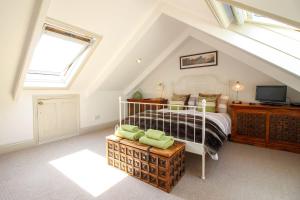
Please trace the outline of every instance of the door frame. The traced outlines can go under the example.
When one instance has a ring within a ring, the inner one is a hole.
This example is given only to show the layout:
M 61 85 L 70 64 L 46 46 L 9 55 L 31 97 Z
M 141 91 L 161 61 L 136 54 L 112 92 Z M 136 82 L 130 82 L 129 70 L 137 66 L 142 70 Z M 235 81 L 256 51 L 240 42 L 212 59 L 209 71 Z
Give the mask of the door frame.
M 48 142 L 39 143 L 39 138 L 38 119 L 38 102 L 39 100 L 52 99 L 68 99 L 72 98 L 76 100 L 78 108 L 78 128 L 77 126 L 78 133 L 75 135 L 79 135 L 80 127 L 80 95 L 78 94 L 64 94 L 60 95 L 33 95 L 33 118 L 33 138 L 34 144 L 39 145 L 39 144 L 48 143 Z M 50 142 L 62 139 L 65 139 L 63 138 L 59 138 L 49 141 Z M 69 136 L 67 137 L 71 137 L 73 136 Z M 67 138 L 66 136 L 65 138 Z

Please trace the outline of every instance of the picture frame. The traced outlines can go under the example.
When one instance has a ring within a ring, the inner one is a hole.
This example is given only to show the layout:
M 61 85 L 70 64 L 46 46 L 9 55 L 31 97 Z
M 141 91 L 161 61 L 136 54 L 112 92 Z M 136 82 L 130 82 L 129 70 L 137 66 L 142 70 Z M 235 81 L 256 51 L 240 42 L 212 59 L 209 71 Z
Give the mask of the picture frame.
M 180 56 L 180 69 L 198 68 L 201 67 L 217 66 L 218 64 L 218 52 L 216 51 L 209 51 L 211 52 L 206 52 L 202 53 Z

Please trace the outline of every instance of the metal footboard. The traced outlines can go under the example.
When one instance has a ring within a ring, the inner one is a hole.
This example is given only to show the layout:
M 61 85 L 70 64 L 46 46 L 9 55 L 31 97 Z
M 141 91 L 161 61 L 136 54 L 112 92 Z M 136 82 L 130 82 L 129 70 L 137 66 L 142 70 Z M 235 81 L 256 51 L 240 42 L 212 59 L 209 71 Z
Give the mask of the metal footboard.
M 187 123 L 185 123 L 185 137 L 179 137 L 179 132 L 180 122 L 179 117 L 180 113 L 177 111 L 177 119 L 172 118 L 172 110 L 166 112 L 170 112 L 169 122 L 169 126 L 170 135 L 172 132 L 172 123 L 174 123 L 174 119 L 177 126 L 177 134 L 172 134 L 176 140 L 180 140 L 186 142 L 187 150 L 192 148 L 191 152 L 196 153 L 202 155 L 202 179 L 205 179 L 205 150 L 204 146 L 205 138 L 206 108 L 206 101 L 204 98 L 202 101 L 202 139 L 201 143 L 196 141 L 196 112 L 198 106 L 178 105 L 163 104 L 151 103 L 131 102 L 123 101 L 121 97 L 119 97 L 119 126 L 122 126 L 122 121 L 128 117 L 128 123 L 140 126 L 141 122 L 141 111 L 152 110 L 164 109 L 176 106 L 181 108 L 183 110 L 181 114 L 185 114 L 185 122 L 187 122 L 187 117 L 191 115 L 193 116 L 193 141 L 188 141 L 187 127 Z M 165 130 L 165 119 L 166 111 L 163 111 L 162 116 L 163 120 L 162 121 L 163 130 Z M 152 124 L 152 117 L 149 117 L 150 122 L 150 126 L 148 128 L 146 122 L 144 129 L 150 129 Z M 133 105 L 133 113 L 129 113 L 129 107 Z M 188 110 L 193 110 L 193 112 L 188 112 Z M 156 120 L 156 128 L 157 126 L 158 120 Z

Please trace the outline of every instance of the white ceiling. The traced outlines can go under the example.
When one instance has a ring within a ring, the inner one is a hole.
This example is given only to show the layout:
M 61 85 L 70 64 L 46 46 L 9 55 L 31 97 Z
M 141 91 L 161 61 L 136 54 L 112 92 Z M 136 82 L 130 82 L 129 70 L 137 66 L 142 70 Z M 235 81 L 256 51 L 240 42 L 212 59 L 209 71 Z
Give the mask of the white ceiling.
M 209 23 L 214 25 L 219 26 L 219 24 L 215 17 L 209 8 L 207 2 L 206 4 L 206 0 L 165 0 L 164 2 L 173 6 L 175 6 L 184 10 L 188 10 L 191 14 L 196 16 L 200 16 L 202 20 L 204 20 Z
M 189 26 L 195 27 L 196 23 L 200 32 L 200 24 L 206 24 L 202 27 L 208 27 L 205 31 L 206 34 L 211 34 L 218 42 L 222 41 L 221 29 L 205 0 L 105 0 L 51 0 L 50 6 L 47 13 L 47 16 L 71 25 L 79 27 L 88 31 L 93 32 L 103 37 L 103 39 L 78 76 L 69 91 L 85 91 L 92 85 L 101 90 L 109 90 L 124 89 L 152 63 L 164 50 L 169 45 Z M 10 91 L 16 76 L 17 76 L 18 62 L 21 56 L 21 52 L 27 38 L 26 34 L 29 28 L 30 22 L 34 8 L 39 0 L 25 0 L 21 1 L 15 0 L 1 0 L 0 11 L 1 28 L 0 39 L 2 44 L 0 50 L 2 56 L 0 61 L 1 66 L 5 66 L 5 70 L 1 67 L 1 74 L 6 74 L 9 70 L 9 75 L 3 78 L 10 82 L 9 89 Z M 151 24 L 149 29 L 145 29 L 145 34 L 141 34 L 139 38 L 135 38 L 137 31 L 143 30 L 143 27 L 147 27 L 148 19 L 153 10 L 158 10 L 162 13 L 167 14 L 161 16 Z M 111 69 L 112 74 L 106 75 L 100 85 L 94 84 L 95 80 L 100 77 L 105 69 Z M 115 58 L 123 58 L 114 66 L 110 65 L 111 60 Z M 122 52 L 131 43 L 129 42 L 135 40 L 134 47 Z M 144 61 L 139 65 L 136 64 L 135 60 L 141 57 Z M 253 54 L 253 59 L 260 60 Z M 226 37 L 230 37 L 230 33 L 226 33 Z M 299 12 L 293 15 L 300 16 Z M 241 54 L 246 52 L 240 49 Z M 282 79 L 288 79 L 288 75 Z M 215 36 L 218 31 L 218 37 Z M 224 44 L 228 42 L 223 40 Z M 272 65 L 271 61 L 268 65 Z
M 76 90 L 84 90 L 91 81 L 91 75 L 94 76 L 100 72 L 103 67 L 126 40 L 143 18 L 144 15 L 156 4 L 157 0 L 111 0 L 107 1 L 101 0 L 88 0 L 90 1 L 82 0 L 52 0 L 48 12 L 48 16 L 61 21 L 97 34 L 103 37 L 102 41 L 84 67 L 82 71 L 71 87 Z
M 0 33 L 0 76 L 0 96 L 1 94 L 0 103 L 3 98 L 10 97 L 9 95 L 4 96 L 3 93 L 10 93 L 13 87 L 15 81 L 15 77 L 18 72 L 19 62 L 20 64 L 20 59 L 27 36 L 30 25 L 32 18 L 32 14 L 35 10 L 36 2 L 33 0 L 20 1 L 18 0 L 1 0 L 0 5 L 0 22 L 1 26 Z
M 118 66 L 114 71 L 112 76 L 107 79 L 100 87 L 99 89 L 108 90 L 118 90 L 123 89 L 127 86 L 148 67 L 155 58 L 159 56 L 162 50 L 164 50 L 176 37 L 184 32 L 186 28 L 186 25 L 174 19 L 164 15 L 162 15 L 153 25 L 150 29 L 144 36 L 137 44 L 131 52 L 127 54 L 125 58 Z M 135 60 L 139 58 L 142 58 L 142 62 L 138 64 Z
M 47 15 L 50 17 L 68 24 L 79 27 L 88 31 L 93 32 L 103 37 L 101 43 L 85 65 L 81 72 L 72 85 L 71 89 L 81 91 L 85 90 L 93 81 L 96 74 L 101 75 L 109 63 L 111 58 L 121 49 L 139 24 L 143 22 L 145 16 L 161 2 L 157 0 L 112 0 L 106 1 L 92 0 L 88 1 L 82 0 L 52 0 Z M 174 39 L 186 26 L 171 18 L 166 16 L 161 16 L 137 43 L 132 51 L 128 52 L 124 58 L 113 71 L 113 76 L 108 76 L 104 82 L 100 84 L 98 89 L 105 90 L 115 90 L 122 89 L 128 85 L 134 78 L 142 72 L 159 53 L 171 43 Z M 219 26 L 217 21 L 208 7 L 205 1 L 190 0 L 187 4 L 185 0 L 173 0 L 166 2 L 189 10 L 191 14 L 200 15 L 202 19 L 214 25 Z M 138 66 L 135 61 L 140 56 L 144 61 Z

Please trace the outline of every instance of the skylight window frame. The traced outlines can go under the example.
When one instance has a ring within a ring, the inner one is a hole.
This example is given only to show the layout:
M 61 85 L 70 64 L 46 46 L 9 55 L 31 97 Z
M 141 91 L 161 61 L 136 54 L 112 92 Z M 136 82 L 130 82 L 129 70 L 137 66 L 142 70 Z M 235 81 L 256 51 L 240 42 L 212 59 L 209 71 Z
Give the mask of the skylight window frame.
M 270 18 L 265 16 L 260 15 L 256 13 L 252 12 L 242 9 L 244 13 L 245 11 L 245 22 L 257 24 L 262 25 L 272 26 L 273 27 L 287 29 L 295 31 L 299 31 L 299 29 L 295 27 L 291 26 L 287 24 Z M 262 19 L 258 20 L 256 20 L 260 18 Z
M 218 18 L 220 16 L 225 19 L 218 20 L 221 26 L 229 31 L 225 31 L 223 35 L 219 37 L 224 37 L 225 40 L 232 44 L 237 46 L 245 51 L 272 64 L 278 67 L 276 76 L 278 76 L 278 72 L 281 70 L 288 73 L 283 76 L 290 75 L 291 80 L 295 80 L 295 76 L 300 77 L 299 62 L 298 57 L 284 50 L 280 47 L 278 48 L 266 41 L 262 41 L 254 38 L 248 34 L 250 30 L 246 28 L 261 28 L 266 29 L 266 31 L 272 32 L 278 34 L 278 36 L 284 37 L 294 41 L 300 41 L 297 35 L 290 34 L 293 33 L 298 34 L 299 32 L 300 24 L 294 22 L 294 21 L 283 18 L 266 13 L 260 10 L 258 10 L 237 4 L 230 0 L 219 0 L 223 7 L 222 9 L 217 9 L 211 5 L 211 9 L 217 14 L 214 15 Z M 241 10 L 249 10 L 250 12 L 254 12 L 283 23 L 298 28 L 295 30 L 273 27 L 271 25 L 267 25 L 255 23 L 245 23 L 245 19 L 241 19 L 239 24 L 239 19 L 233 18 L 227 14 L 227 9 L 223 8 L 225 4 L 231 6 L 232 14 L 234 14 L 234 8 L 241 8 Z M 222 22 L 227 20 L 231 22 L 228 26 L 224 26 Z M 290 49 L 299 49 L 297 48 L 293 48 L 287 47 Z M 206 0 L 210 2 L 215 0 Z M 274 43 L 278 44 L 278 40 Z
M 31 71 L 29 68 L 28 73 L 31 74 L 49 75 L 56 76 L 61 76 L 66 74 L 72 65 L 90 46 L 92 42 L 93 38 L 88 38 L 72 32 L 67 30 L 62 30 L 62 28 L 59 28 L 47 23 L 45 23 L 43 27 L 43 33 L 41 34 L 46 34 L 54 37 L 59 38 L 66 40 L 72 41 L 74 37 L 74 42 L 77 42 L 82 41 L 86 43 L 87 44 L 85 48 L 78 53 L 74 58 L 65 68 L 61 73 L 52 72 L 33 70 Z
M 287 55 L 299 60 L 300 58 L 299 53 L 294 51 L 294 50 L 299 48 L 299 29 L 282 22 L 276 20 L 266 16 L 231 5 L 230 5 L 233 13 L 235 17 L 235 23 L 230 25 L 229 28 L 230 30 L 263 44 L 279 51 Z M 253 19 L 254 15 L 260 16 L 264 19 L 267 21 L 261 21 Z M 296 33 L 298 35 L 292 35 Z M 242 21 L 242 23 L 238 22 Z M 266 22 L 270 21 L 270 23 Z
M 66 37 L 69 39 L 73 38 L 77 40 L 89 41 L 89 43 L 72 61 L 66 68 L 63 73 L 64 76 L 56 75 L 65 78 L 60 81 L 55 81 L 49 80 L 49 82 L 44 81 L 32 80 L 28 81 L 24 80 L 23 89 L 28 90 L 62 90 L 69 89 L 73 82 L 76 78 L 95 50 L 102 39 L 102 37 L 97 34 L 84 30 L 78 27 L 73 26 L 48 17 L 47 17 L 43 25 L 42 31 L 39 36 L 40 38 L 45 33 L 45 29 L 49 29 L 53 32 L 57 34 L 61 34 L 62 37 Z M 86 54 L 80 64 L 74 70 L 73 64 L 79 59 L 81 59 L 82 54 Z M 43 76 L 50 76 L 56 76 L 50 73 Z M 25 76 L 29 73 L 29 67 Z M 71 73 L 68 72 L 71 71 Z

